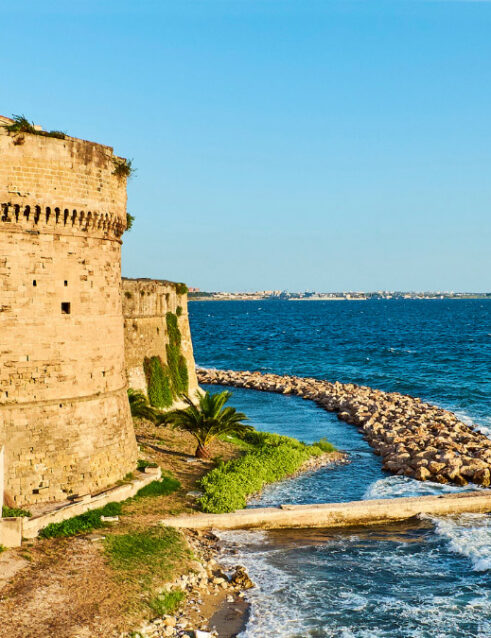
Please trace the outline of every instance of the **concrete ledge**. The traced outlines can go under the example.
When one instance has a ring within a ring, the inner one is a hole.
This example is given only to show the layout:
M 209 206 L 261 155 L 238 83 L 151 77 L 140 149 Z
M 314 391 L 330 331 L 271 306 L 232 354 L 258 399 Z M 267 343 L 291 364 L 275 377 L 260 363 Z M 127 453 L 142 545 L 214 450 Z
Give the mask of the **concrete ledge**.
M 58 523 L 91 510 L 103 507 L 110 502 L 121 502 L 133 496 L 143 487 L 151 482 L 160 478 L 161 474 L 160 468 L 146 468 L 145 472 L 142 477 L 125 484 L 119 485 L 93 496 L 88 495 L 75 502 L 63 505 L 47 513 L 29 518 L 7 519 L 0 519 L 0 530 L 4 521 L 13 520 L 20 521 L 21 529 L 21 536 L 26 539 L 31 539 L 36 537 L 41 529 L 52 523 Z M 0 536 L 0 542 L 7 547 L 18 546 L 8 544 L 2 541 Z
M 225 514 L 200 514 L 163 519 L 160 524 L 178 528 L 230 530 L 237 529 L 323 528 L 338 528 L 388 523 L 405 520 L 421 514 L 434 515 L 452 515 L 464 513 L 491 513 L 491 490 L 434 496 L 358 501 L 343 503 L 330 503 L 315 505 L 284 505 L 273 508 L 251 508 Z
M 21 545 L 22 537 L 22 518 L 17 517 L 13 518 L 0 518 L 0 545 L 7 547 L 18 547 Z

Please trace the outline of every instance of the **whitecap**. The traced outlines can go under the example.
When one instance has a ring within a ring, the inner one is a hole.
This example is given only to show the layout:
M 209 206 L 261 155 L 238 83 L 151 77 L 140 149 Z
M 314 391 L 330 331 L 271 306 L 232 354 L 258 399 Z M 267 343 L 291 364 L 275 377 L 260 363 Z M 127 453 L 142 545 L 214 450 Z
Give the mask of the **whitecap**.
M 439 536 L 448 541 L 448 549 L 471 560 L 473 571 L 486 571 L 491 569 L 491 519 L 488 515 L 474 514 L 465 514 L 458 517 L 426 517 L 435 523 L 435 531 Z

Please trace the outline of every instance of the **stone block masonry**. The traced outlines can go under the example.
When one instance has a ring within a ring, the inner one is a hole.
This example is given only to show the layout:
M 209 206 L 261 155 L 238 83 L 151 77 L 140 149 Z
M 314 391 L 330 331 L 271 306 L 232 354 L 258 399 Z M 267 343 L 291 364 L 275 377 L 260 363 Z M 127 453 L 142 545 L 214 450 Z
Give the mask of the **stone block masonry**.
M 168 364 L 167 347 L 169 343 L 169 332 L 167 322 L 167 313 L 175 314 L 181 338 L 180 351 L 185 360 L 189 382 L 188 393 L 193 398 L 198 388 L 188 316 L 187 294 L 183 285 L 161 280 L 141 279 L 123 279 L 123 305 L 125 340 L 126 371 L 129 387 L 147 394 L 148 390 L 144 367 L 144 360 L 159 356 L 165 368 Z
M 5 446 L 5 492 L 16 505 L 63 500 L 70 496 L 98 492 L 135 468 L 137 449 L 126 393 L 121 285 L 121 237 L 126 225 L 126 180 L 113 174 L 118 159 L 109 147 L 73 138 L 59 139 L 28 134 L 13 136 L 1 125 L 8 118 L 0 118 L 0 447 Z

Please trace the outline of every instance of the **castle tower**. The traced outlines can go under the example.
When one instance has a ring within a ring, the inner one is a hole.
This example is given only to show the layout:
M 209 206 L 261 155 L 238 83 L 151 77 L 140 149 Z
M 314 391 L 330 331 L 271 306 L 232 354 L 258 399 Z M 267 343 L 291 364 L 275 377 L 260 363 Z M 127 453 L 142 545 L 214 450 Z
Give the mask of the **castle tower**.
M 13 135 L 2 125 L 11 121 L 0 116 L 0 447 L 5 447 L 4 470 L 5 493 L 18 505 L 65 499 L 70 496 L 98 492 L 135 468 L 137 450 L 126 392 L 121 285 L 121 238 L 126 226 L 126 177 L 114 173 L 121 160 L 113 155 L 112 148 L 70 137 L 59 138 L 29 133 Z

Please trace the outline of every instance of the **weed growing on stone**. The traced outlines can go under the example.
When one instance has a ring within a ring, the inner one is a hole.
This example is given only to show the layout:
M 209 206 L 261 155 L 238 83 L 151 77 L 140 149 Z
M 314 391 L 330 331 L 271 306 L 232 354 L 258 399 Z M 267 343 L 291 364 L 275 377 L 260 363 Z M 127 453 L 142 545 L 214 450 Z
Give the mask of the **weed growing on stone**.
M 113 158 L 114 166 L 113 174 L 119 178 L 119 179 L 128 178 L 135 172 L 135 168 L 132 165 L 132 161 L 124 158 Z
M 14 135 L 19 135 L 25 133 L 47 137 L 51 137 L 60 139 L 64 139 L 68 136 L 65 132 L 56 130 L 46 131 L 36 129 L 33 123 L 28 120 L 24 115 L 12 115 L 13 123 L 11 124 L 3 124 L 3 127 L 10 133 Z
M 159 617 L 169 614 L 173 614 L 175 612 L 186 597 L 186 593 L 180 589 L 171 592 L 163 593 L 148 601 L 148 605 L 153 612 Z

